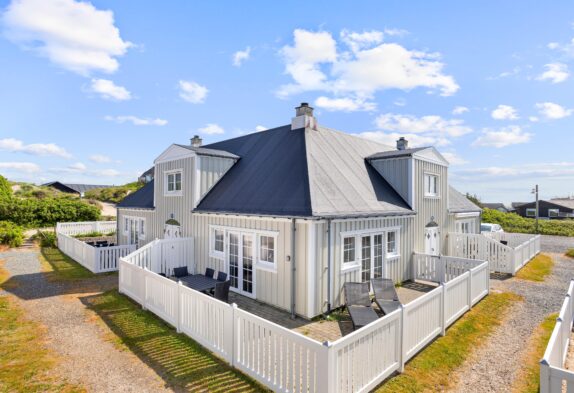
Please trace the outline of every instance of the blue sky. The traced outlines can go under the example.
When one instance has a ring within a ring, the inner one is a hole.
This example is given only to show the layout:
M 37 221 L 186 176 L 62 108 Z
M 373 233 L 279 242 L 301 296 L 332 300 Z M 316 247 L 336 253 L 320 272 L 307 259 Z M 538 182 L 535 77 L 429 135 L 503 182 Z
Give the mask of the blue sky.
M 565 1 L 546 3 L 530 1 L 502 2 L 362 2 L 360 7 L 350 2 L 197 2 L 183 1 L 155 2 L 125 1 L 22 0 L 0 2 L 0 173 L 11 179 L 36 182 L 55 180 L 117 185 L 135 179 L 171 142 L 185 143 L 197 132 L 207 143 L 289 123 L 296 105 L 304 100 L 314 106 L 320 124 L 390 144 L 400 135 L 406 135 L 412 145 L 435 145 L 451 161 L 450 180 L 460 191 L 478 194 L 485 201 L 530 201 L 530 189 L 538 182 L 543 198 L 574 194 L 574 98 L 574 3 Z

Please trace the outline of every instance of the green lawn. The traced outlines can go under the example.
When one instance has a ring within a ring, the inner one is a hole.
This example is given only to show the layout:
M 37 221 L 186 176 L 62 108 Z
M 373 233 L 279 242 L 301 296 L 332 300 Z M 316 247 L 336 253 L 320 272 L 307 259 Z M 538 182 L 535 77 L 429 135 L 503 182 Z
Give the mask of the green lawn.
M 520 374 L 516 378 L 512 391 L 515 393 L 535 393 L 539 392 L 539 374 L 540 370 L 539 361 L 543 356 L 547 345 L 555 325 L 558 314 L 554 313 L 546 317 L 534 332 L 531 337 L 528 344 L 529 351 L 522 360 L 522 365 Z
M 377 388 L 376 392 L 406 392 L 410 393 L 443 391 L 453 386 L 452 373 L 461 366 L 471 353 L 483 343 L 487 337 L 501 322 L 513 302 L 521 300 L 521 296 L 511 293 L 492 293 L 483 300 L 448 329 L 446 336 L 439 338 L 412 359 L 405 367 L 405 372 L 391 379 Z
M 574 248 L 570 249 L 564 254 L 569 257 L 574 258 Z
M 143 310 L 127 298 L 114 290 L 88 298 L 89 307 L 97 313 L 103 321 L 114 333 L 112 339 L 118 346 L 132 351 L 140 357 L 155 370 L 176 390 L 222 392 L 246 392 L 265 391 L 265 389 L 204 349 L 197 343 L 183 334 L 179 334 L 170 326 L 151 313 Z
M 58 248 L 49 248 L 45 247 L 41 249 L 41 257 L 40 259 L 43 271 L 47 276 L 48 280 L 57 280 L 62 281 L 73 280 L 77 280 L 95 277 L 95 274 L 94 274 L 64 254 Z
M 534 258 L 516 274 L 516 278 L 538 282 L 544 281 L 546 277 L 551 273 L 554 263 L 551 257 L 547 255 L 543 254 L 539 254 Z

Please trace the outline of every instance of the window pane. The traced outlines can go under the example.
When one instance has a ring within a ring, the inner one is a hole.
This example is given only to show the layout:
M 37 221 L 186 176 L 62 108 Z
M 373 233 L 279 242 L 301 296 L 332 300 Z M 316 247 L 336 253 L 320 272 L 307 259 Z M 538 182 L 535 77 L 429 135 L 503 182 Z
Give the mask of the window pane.
M 224 250 L 224 235 L 223 231 L 219 230 L 215 230 L 214 233 L 214 250 L 218 252 L 223 252 Z
M 361 267 L 361 274 L 362 282 L 368 282 L 371 277 L 371 236 L 363 236 L 361 239 L 362 246 Z
M 355 238 L 353 237 L 345 237 L 344 239 L 343 250 L 343 261 L 344 263 L 353 262 L 355 261 Z
M 177 191 L 181 190 L 181 173 L 176 173 L 175 176 L 175 190 L 177 190 Z
M 387 235 L 387 253 L 390 254 L 396 253 L 396 232 L 392 231 L 394 232 L 388 232 Z
M 174 191 L 174 178 L 173 174 L 169 174 L 167 177 L 168 188 L 168 191 Z
M 260 261 L 271 263 L 274 263 L 274 238 L 270 236 L 261 236 L 259 241 L 260 245 L 259 256 Z

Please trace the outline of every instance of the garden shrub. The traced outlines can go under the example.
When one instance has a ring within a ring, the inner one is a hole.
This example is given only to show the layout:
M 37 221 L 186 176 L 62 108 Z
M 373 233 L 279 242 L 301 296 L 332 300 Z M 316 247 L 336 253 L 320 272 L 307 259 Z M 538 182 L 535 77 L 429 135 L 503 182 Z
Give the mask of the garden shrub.
M 30 199 L 11 198 L 4 200 L 0 200 L 0 220 L 11 221 L 18 225 L 31 227 L 54 226 L 57 222 L 78 221 L 96 221 L 100 219 L 101 213 L 97 207 L 76 199 L 60 198 Z
M 500 224 L 505 231 L 517 233 L 536 233 L 536 226 L 535 219 L 522 217 L 514 213 L 506 213 L 487 208 L 483 210 L 482 222 Z M 563 220 L 539 220 L 539 228 L 538 233 L 546 235 L 571 236 L 574 236 L 574 220 L 570 219 L 565 219 Z
M 7 245 L 10 247 L 18 247 L 22 245 L 24 237 L 23 228 L 8 221 L 0 221 L 0 244 Z
M 39 238 L 41 247 L 49 247 L 56 248 L 57 236 L 55 232 L 42 231 L 39 231 Z

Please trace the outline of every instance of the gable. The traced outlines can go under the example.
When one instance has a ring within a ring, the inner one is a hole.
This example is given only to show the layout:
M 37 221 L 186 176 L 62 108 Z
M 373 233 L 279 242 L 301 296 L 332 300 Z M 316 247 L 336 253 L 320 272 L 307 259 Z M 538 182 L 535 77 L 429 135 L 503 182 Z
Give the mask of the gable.
M 195 153 L 191 150 L 189 150 L 176 144 L 173 144 L 165 150 L 154 160 L 154 164 L 157 164 L 163 162 L 195 156 Z
M 433 147 L 427 147 L 429 148 L 422 149 L 413 154 L 413 158 L 414 157 L 420 160 L 426 161 L 445 166 L 449 166 L 449 162 Z

